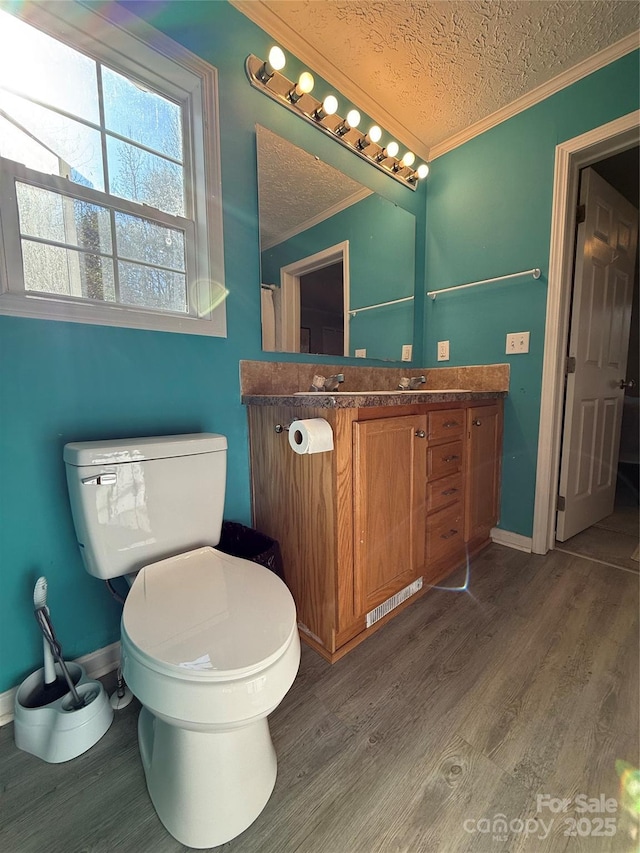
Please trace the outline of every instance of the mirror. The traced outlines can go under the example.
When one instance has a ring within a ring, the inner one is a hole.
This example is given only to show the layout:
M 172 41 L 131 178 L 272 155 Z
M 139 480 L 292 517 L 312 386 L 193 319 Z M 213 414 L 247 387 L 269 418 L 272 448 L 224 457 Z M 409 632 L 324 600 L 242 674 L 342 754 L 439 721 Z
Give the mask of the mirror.
M 257 126 L 257 139 L 261 277 L 262 333 L 264 350 L 351 356 L 400 361 L 403 347 L 413 342 L 415 268 L 415 216 L 262 126 Z

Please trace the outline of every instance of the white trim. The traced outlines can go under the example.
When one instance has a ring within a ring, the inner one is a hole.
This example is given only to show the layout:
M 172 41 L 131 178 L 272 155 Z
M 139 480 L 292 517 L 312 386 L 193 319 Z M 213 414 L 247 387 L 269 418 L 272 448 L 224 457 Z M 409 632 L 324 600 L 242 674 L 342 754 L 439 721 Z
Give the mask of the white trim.
M 449 138 L 431 147 L 428 159 L 433 160 L 505 121 L 537 104 L 567 87 L 637 49 L 639 45 L 640 32 L 636 31 L 544 83 L 528 92 L 514 101 Z
M 492 528 L 490 534 L 492 542 L 521 551 L 528 553 L 532 553 L 532 538 L 498 528 Z
M 428 149 L 423 139 L 417 136 L 377 102 L 373 96 L 356 85 L 347 75 L 336 68 L 322 51 L 317 50 L 261 0 L 228 0 L 231 4 L 329 83 L 337 88 L 340 93 L 374 119 L 390 134 L 403 142 L 421 158 L 430 161 L 455 148 L 594 72 L 604 67 L 639 47 L 640 32 L 636 31 L 563 72 L 488 116 Z
M 87 674 L 91 678 L 97 679 L 116 669 L 120 661 L 120 643 L 119 641 L 78 658 L 74 662 L 83 666 Z M 14 708 L 15 694 L 19 685 L 0 694 L 0 727 L 12 721 L 14 717 Z
M 343 343 L 343 354 L 349 356 L 349 311 L 350 305 L 349 240 L 334 245 L 281 268 L 282 339 L 282 350 L 288 352 L 300 352 L 300 277 L 304 275 L 341 261 L 343 269 L 343 326 L 344 330 Z
M 372 190 L 363 187 L 362 189 L 357 191 L 316 215 L 293 227 L 261 245 L 260 251 L 262 252 L 282 243 L 318 224 L 328 219 L 373 194 Z
M 555 508 L 560 460 L 562 419 L 564 399 L 564 358 L 566 354 L 569 326 L 572 269 L 575 237 L 575 211 L 578 194 L 579 169 L 638 144 L 640 140 L 640 109 L 556 146 L 547 302 L 541 397 L 532 547 L 535 553 L 544 554 L 555 545 Z

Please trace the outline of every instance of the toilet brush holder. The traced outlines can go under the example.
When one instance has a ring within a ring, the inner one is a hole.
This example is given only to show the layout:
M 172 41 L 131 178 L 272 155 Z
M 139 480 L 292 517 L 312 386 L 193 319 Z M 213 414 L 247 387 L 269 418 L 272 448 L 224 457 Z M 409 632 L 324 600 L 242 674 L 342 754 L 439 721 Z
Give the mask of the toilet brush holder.
M 48 702 L 44 686 L 44 667 L 33 673 L 24 680 L 16 692 L 15 701 L 14 736 L 17 747 L 36 756 L 49 763 L 61 763 L 77 757 L 93 746 L 109 730 L 113 717 L 113 710 L 103 686 L 100 682 L 88 677 L 83 667 L 75 663 L 66 663 L 67 669 L 78 694 L 85 702 L 81 707 L 74 707 L 72 693 L 68 692 Z M 62 668 L 55 663 L 56 675 L 63 678 Z

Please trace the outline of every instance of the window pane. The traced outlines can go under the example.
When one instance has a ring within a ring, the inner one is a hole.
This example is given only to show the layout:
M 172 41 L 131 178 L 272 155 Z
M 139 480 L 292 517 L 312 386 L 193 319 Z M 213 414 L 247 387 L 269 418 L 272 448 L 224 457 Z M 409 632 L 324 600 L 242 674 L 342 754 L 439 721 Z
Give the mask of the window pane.
M 13 124 L 0 115 L 0 156 L 23 164 L 32 169 L 49 174 L 58 172 L 58 158 L 45 148 L 42 144 L 31 138 Z
M 148 220 L 117 212 L 115 215 L 117 251 L 118 257 L 170 268 L 177 271 L 185 272 L 184 236 L 183 232 L 161 226 Z
M 156 94 L 141 87 L 109 68 L 102 66 L 102 78 L 106 128 L 167 156 L 182 161 L 182 123 L 181 108 L 176 104 Z
M 111 254 L 111 233 L 109 212 L 106 208 L 26 184 L 16 182 L 16 188 L 21 234 L 59 242 L 67 243 L 107 254 Z
M 4 11 L 0 11 L 0 88 L 5 87 L 95 123 L 99 122 L 96 63 L 91 59 Z
M 115 290 L 112 260 L 94 254 L 76 251 L 22 239 L 22 248 L 25 284 L 25 290 L 61 295 L 115 302 Z
M 107 138 L 107 153 L 109 169 L 110 192 L 127 199 L 144 203 L 174 215 L 184 215 L 183 168 L 160 157 L 149 153 L 137 147 L 113 138 Z
M 35 137 L 52 155 L 56 164 L 51 173 L 70 178 L 72 181 L 104 191 L 104 185 L 100 133 L 73 120 L 60 115 L 46 108 L 35 105 L 20 97 L 5 92 L 0 89 L 0 107 L 4 112 L 6 117 L 21 134 L 26 143 Z M 23 158 L 19 158 L 19 162 L 24 162 Z
M 183 274 L 160 270 L 126 262 L 118 262 L 120 290 L 120 303 L 177 312 L 187 313 L 186 286 L 186 280 Z

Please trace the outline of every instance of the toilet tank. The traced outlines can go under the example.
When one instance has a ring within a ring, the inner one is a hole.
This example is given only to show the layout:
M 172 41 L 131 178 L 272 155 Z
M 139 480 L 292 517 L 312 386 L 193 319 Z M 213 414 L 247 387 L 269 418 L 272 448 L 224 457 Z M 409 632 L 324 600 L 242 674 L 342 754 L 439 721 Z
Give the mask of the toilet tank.
M 227 440 L 225 436 L 202 433 L 96 442 L 77 442 L 64 445 L 64 458 L 72 513 L 78 542 L 86 570 L 97 578 L 106 579 L 127 575 L 155 561 L 206 545 L 215 546 L 219 542 L 224 508 Z

